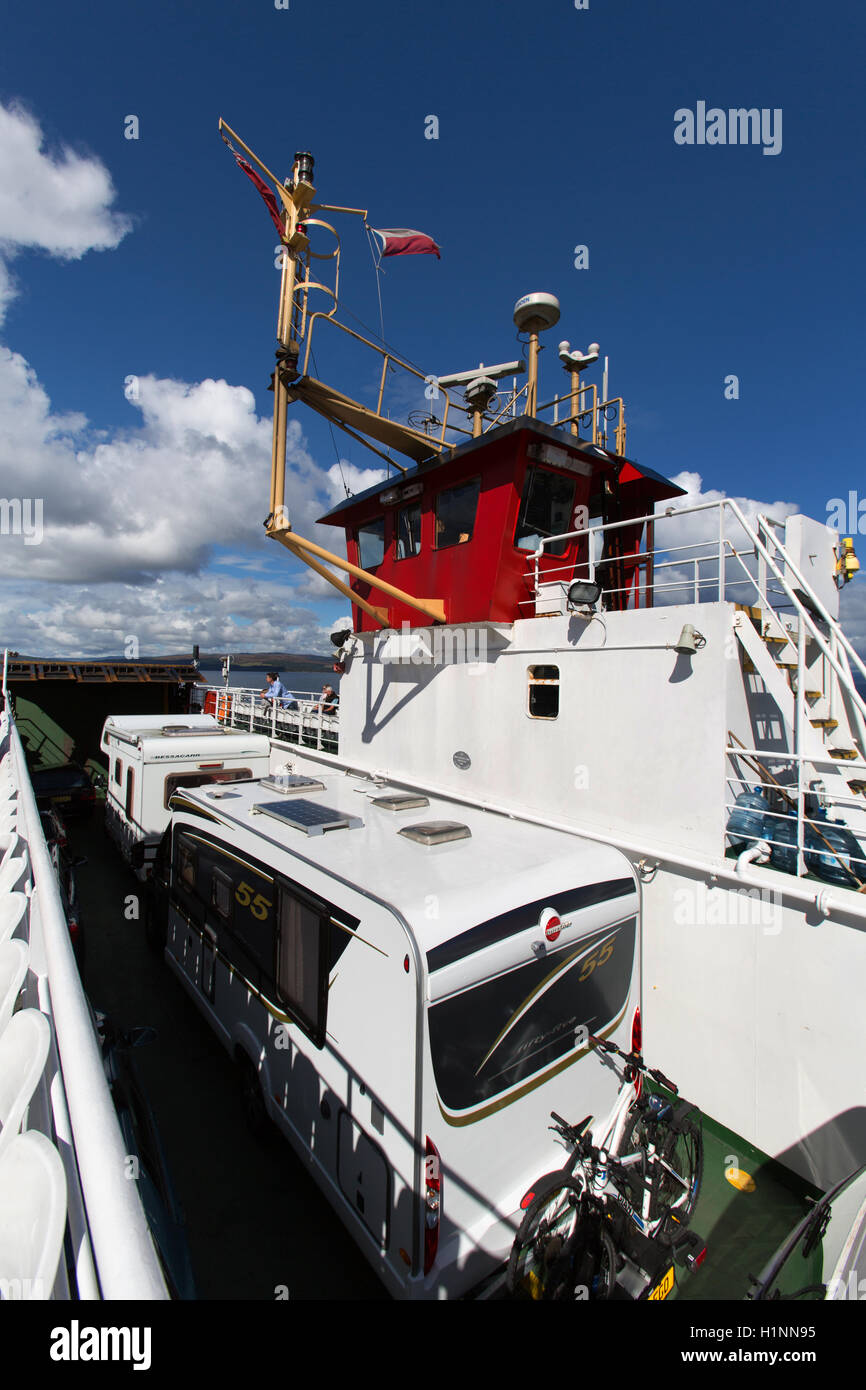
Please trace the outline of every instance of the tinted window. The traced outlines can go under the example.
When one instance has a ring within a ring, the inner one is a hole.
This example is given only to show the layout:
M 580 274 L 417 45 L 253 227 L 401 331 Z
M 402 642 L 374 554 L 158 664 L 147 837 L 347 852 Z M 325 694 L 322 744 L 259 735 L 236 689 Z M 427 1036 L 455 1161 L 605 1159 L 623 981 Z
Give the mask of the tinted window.
M 395 525 L 396 537 L 395 556 L 398 561 L 418 554 L 421 548 L 420 536 L 421 520 L 421 512 L 420 505 L 414 504 L 401 509 L 397 512 Z
M 233 886 L 231 877 L 215 867 L 212 872 L 211 891 L 211 902 L 218 915 L 226 921 L 230 920 L 233 894 Z
M 197 773 L 191 772 L 175 774 L 165 777 L 164 806 L 168 809 L 171 796 L 175 791 L 182 787 L 191 788 L 210 783 L 222 783 L 240 780 L 252 780 L 252 769 L 242 768 L 217 772 Z
M 120 784 L 122 779 L 122 765 L 120 759 L 114 761 L 114 768 L 113 779 L 116 784 Z
M 635 943 L 635 918 L 619 925 L 599 931 L 432 1005 L 428 1014 L 433 1065 L 438 1091 L 444 1105 L 455 1112 L 481 1105 L 580 1051 L 579 1027 L 598 1034 L 617 1018 L 627 1001 L 631 981 Z
M 133 813 L 134 785 L 134 771 L 130 767 L 127 772 L 126 790 L 125 813 L 128 818 L 132 819 Z
M 277 984 L 279 997 L 289 1013 L 304 1027 L 319 1047 L 323 1044 L 326 1018 L 329 916 L 320 905 L 304 900 L 281 885 L 279 893 L 277 960 Z
M 480 492 L 480 480 L 476 479 L 439 493 L 435 502 L 436 549 L 468 542 L 472 537 Z
M 381 517 L 358 529 L 357 535 L 358 539 L 360 567 L 367 569 L 376 568 L 382 562 L 384 555 L 384 517 Z
M 539 468 L 530 468 L 526 474 L 514 542 L 516 547 L 525 550 L 536 550 L 542 538 L 565 533 L 572 529 L 575 488 L 575 481 Z M 562 556 L 569 542 L 562 541 L 545 549 L 547 554 Z

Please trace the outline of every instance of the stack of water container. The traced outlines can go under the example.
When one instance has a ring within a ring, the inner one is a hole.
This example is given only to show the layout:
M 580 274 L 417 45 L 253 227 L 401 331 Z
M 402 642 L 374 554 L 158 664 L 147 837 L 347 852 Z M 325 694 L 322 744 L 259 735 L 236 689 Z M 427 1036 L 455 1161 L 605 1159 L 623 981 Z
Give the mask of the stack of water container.
M 866 881 L 866 852 L 843 820 L 831 820 L 816 793 L 808 792 L 804 799 L 804 846 L 806 871 L 818 877 L 843 886 L 856 888 Z M 756 788 L 737 795 L 726 829 L 732 848 L 739 853 L 752 847 L 759 839 L 768 842 L 772 851 L 772 865 L 785 872 L 796 873 L 798 832 L 796 815 L 790 802 L 779 798 L 773 806 L 763 790 Z

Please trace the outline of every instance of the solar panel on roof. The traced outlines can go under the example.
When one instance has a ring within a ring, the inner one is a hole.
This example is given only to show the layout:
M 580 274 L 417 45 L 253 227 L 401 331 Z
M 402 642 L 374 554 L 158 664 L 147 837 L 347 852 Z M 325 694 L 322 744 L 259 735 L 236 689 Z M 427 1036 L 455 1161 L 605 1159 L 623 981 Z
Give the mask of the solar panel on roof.
M 326 831 L 342 828 L 350 829 L 363 827 L 363 821 L 358 817 L 346 815 L 335 808 L 326 807 L 314 802 L 293 796 L 290 800 L 259 803 L 254 806 L 254 811 L 268 815 L 284 824 L 310 835 L 322 834 Z

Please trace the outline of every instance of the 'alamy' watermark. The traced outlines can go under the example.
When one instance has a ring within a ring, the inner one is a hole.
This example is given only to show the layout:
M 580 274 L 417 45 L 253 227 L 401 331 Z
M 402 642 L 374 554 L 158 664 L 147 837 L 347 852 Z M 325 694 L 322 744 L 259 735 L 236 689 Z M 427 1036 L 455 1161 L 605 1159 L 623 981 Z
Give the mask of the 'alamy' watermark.
M 733 889 L 709 888 L 701 882 L 675 890 L 673 919 L 676 925 L 693 926 L 746 926 L 761 927 L 763 935 L 777 935 L 782 929 L 782 895 L 775 890 L 751 888 Z
M 861 498 L 855 490 L 849 490 L 847 500 L 840 497 L 829 498 L 826 507 L 828 516 L 827 525 L 840 532 L 850 536 L 856 534 L 866 535 L 866 496 Z
M 383 634 L 384 642 L 379 652 L 379 658 L 384 664 L 441 666 L 459 664 L 484 664 L 487 656 L 487 631 L 483 628 L 461 627 L 452 629 L 435 627 L 426 629 L 422 632 L 413 631 L 409 622 L 403 621 L 400 633 L 395 630 Z
M 782 108 L 731 108 L 727 110 L 708 106 L 704 100 L 698 100 L 695 112 L 688 108 L 679 108 L 674 114 L 674 141 L 680 145 L 763 145 L 763 155 L 778 155 L 782 149 Z
M 0 536 L 12 535 L 24 537 L 24 543 L 28 545 L 37 545 L 42 543 L 44 533 L 43 528 L 43 499 L 20 498 L 0 498 Z

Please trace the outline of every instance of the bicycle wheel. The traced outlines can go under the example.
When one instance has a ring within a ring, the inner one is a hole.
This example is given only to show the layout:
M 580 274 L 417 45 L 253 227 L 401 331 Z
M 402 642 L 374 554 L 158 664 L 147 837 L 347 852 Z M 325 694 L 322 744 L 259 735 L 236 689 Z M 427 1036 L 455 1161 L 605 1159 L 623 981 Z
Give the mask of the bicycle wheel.
M 616 1247 L 607 1227 L 607 1219 L 598 1216 L 582 1222 L 576 1234 L 575 1243 L 579 1251 L 574 1262 L 575 1275 L 573 1297 L 587 1298 L 591 1301 L 603 1301 L 612 1297 L 616 1283 L 617 1263 Z
M 630 1118 L 618 1156 L 621 1161 L 627 1156 L 640 1155 L 640 1161 L 629 1164 L 623 1169 L 630 1192 L 630 1199 L 636 1210 L 642 1213 L 644 1193 L 649 1190 L 648 1219 L 653 1222 L 666 1210 L 673 1211 L 681 1223 L 687 1223 L 697 1204 L 702 1176 L 703 1158 L 702 1135 L 700 1124 L 688 1118 L 675 1128 L 667 1120 L 656 1121 L 643 1110 L 636 1110 Z M 663 1163 L 651 1162 L 647 1150 L 651 1142 Z M 667 1163 L 673 1174 L 662 1164 Z
M 662 1146 L 661 1155 L 662 1162 L 674 1170 L 672 1175 L 668 1168 L 656 1166 L 657 1180 L 654 1195 L 659 1210 L 667 1207 L 683 1224 L 689 1220 L 696 1207 L 701 1187 L 703 1164 L 702 1130 L 699 1122 L 687 1118 L 675 1129 L 671 1129 Z
M 535 1195 L 523 1218 L 512 1246 L 508 1265 L 507 1284 L 510 1293 L 524 1295 L 534 1300 L 560 1300 L 573 1298 L 573 1238 L 580 1214 L 581 1186 L 575 1179 L 563 1172 L 548 1174 L 535 1185 Z

